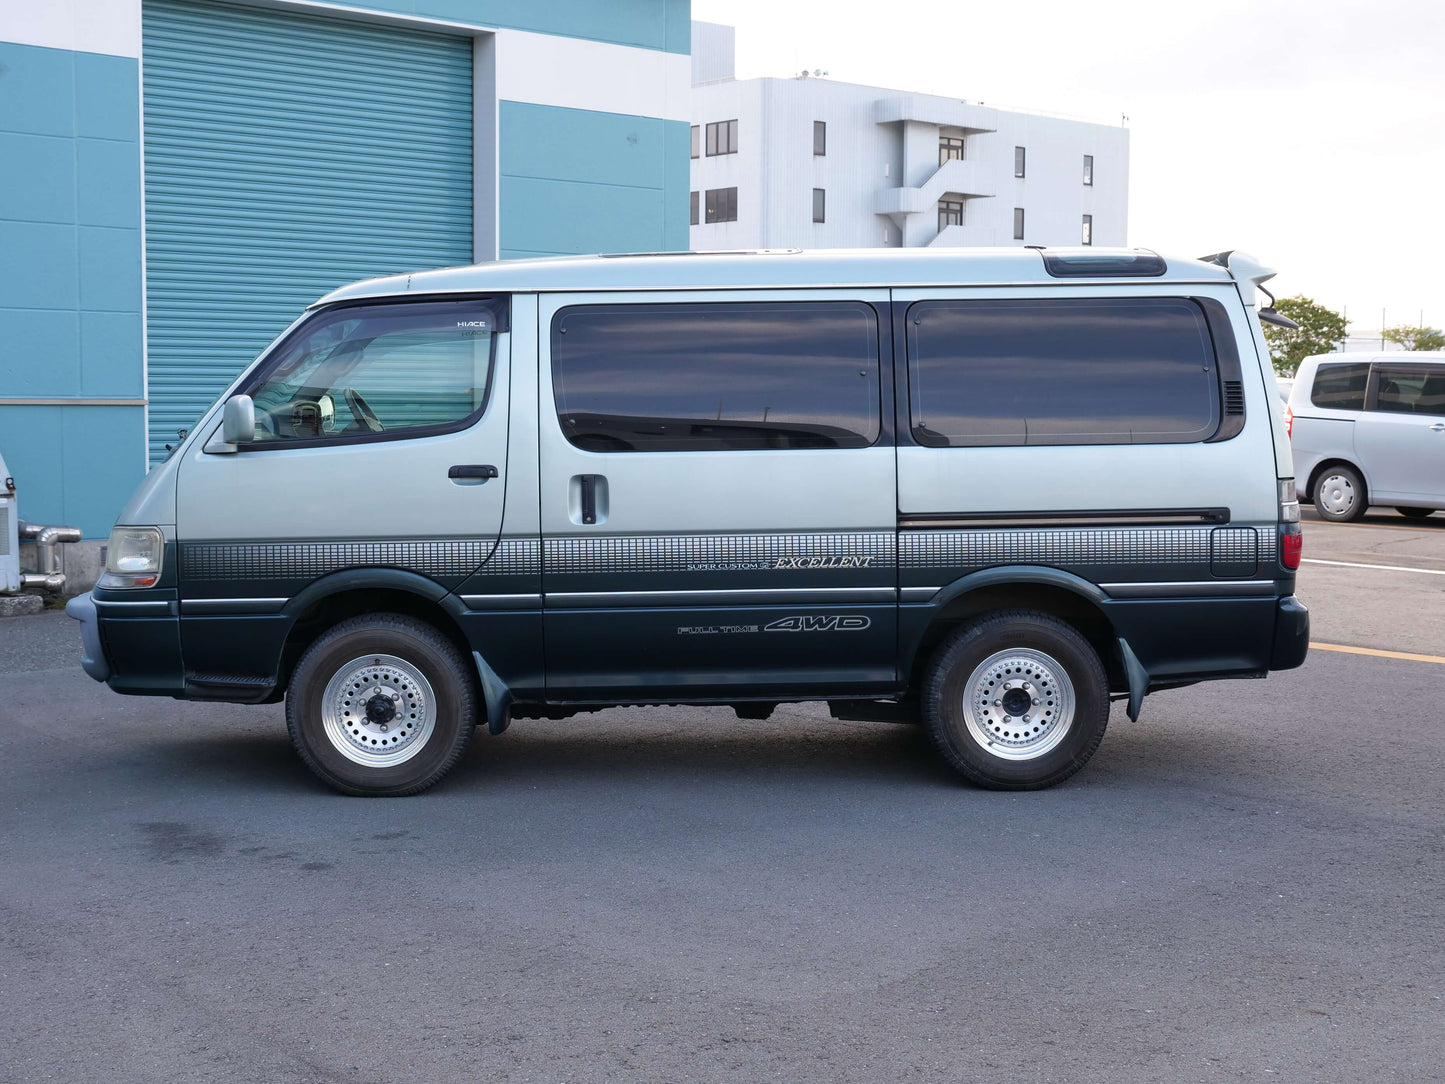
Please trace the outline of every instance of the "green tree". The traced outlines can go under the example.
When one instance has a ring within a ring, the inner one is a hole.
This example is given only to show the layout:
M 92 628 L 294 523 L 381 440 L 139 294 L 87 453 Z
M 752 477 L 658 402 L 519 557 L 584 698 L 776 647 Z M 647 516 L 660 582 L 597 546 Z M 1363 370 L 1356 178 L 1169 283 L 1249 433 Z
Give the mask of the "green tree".
M 1438 351 L 1445 350 L 1445 334 L 1438 329 L 1427 327 L 1414 327 L 1403 325 L 1384 329 L 1381 336 L 1388 341 L 1398 344 L 1408 351 Z
M 1282 376 L 1292 376 L 1304 357 L 1336 351 L 1347 335 L 1347 322 L 1343 316 L 1306 297 L 1299 295 L 1278 300 L 1275 310 L 1297 323 L 1300 327 L 1291 329 L 1265 323 L 1263 328 L 1275 369 Z

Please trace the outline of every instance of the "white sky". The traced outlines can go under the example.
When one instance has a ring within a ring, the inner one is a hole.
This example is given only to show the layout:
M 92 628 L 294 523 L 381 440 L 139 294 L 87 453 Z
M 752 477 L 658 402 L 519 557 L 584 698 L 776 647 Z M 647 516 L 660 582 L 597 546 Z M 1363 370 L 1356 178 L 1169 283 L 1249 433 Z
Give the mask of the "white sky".
M 836 80 L 947 95 L 999 106 L 1055 112 L 1113 124 L 1126 114 L 1131 135 L 1129 243 L 1189 257 L 1234 247 L 1251 253 L 1281 272 L 1269 286 L 1279 296 L 1303 293 L 1348 315 L 1354 329 L 1379 329 L 1382 305 L 1390 323 L 1445 324 L 1445 1 L 1439 0 L 1213 0 L 1205 4 L 1165 0 L 1000 0 L 985 5 L 958 0 L 692 0 L 693 18 L 737 27 L 737 77 L 785 76 L 820 67 Z

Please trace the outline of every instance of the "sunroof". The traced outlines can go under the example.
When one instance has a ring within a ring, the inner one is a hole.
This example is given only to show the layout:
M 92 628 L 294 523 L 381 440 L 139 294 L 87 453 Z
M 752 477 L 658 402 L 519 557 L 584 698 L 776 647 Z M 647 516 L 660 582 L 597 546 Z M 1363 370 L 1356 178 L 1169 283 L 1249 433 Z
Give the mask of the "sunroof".
M 1155 277 L 1165 275 L 1167 268 L 1163 258 L 1154 253 L 1142 250 L 1134 253 L 1054 253 L 1044 250 L 1040 252 L 1047 272 L 1053 277 Z

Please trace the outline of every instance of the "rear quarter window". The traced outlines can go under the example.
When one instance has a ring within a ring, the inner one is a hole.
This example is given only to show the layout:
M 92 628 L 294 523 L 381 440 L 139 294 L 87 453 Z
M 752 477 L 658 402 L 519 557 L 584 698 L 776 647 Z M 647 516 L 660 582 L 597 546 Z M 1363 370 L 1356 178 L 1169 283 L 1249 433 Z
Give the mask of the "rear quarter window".
M 1183 298 L 1079 298 L 1075 299 L 947 300 L 917 302 L 908 313 L 908 364 L 912 434 L 919 444 L 936 447 L 1185 443 L 1203 441 L 1214 433 L 1220 420 L 1219 381 L 1214 348 L 1205 314 L 1197 303 Z
M 1320 408 L 1346 410 L 1363 410 L 1370 369 L 1369 363 L 1329 363 L 1319 365 L 1311 390 L 1310 399 L 1313 405 Z

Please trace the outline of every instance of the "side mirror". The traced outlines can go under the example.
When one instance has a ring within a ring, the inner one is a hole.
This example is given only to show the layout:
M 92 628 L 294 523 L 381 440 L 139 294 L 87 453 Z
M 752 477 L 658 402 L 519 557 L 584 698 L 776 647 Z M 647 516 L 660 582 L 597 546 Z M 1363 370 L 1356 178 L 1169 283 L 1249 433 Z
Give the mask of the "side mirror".
M 222 439 L 225 443 L 235 445 L 248 444 L 254 442 L 256 425 L 253 401 L 249 395 L 236 395 L 226 401 L 223 410 Z

